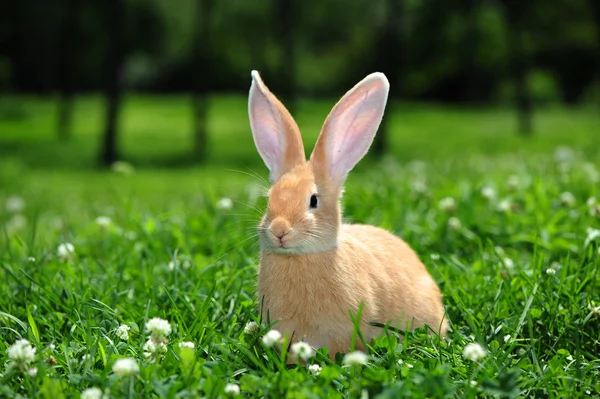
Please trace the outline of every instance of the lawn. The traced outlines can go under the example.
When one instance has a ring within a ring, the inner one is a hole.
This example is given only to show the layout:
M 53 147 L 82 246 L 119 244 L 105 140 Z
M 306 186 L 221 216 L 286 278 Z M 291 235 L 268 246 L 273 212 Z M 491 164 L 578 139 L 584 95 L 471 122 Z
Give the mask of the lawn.
M 303 366 L 285 367 L 286 344 L 264 345 L 262 338 L 273 326 L 263 325 L 254 294 L 258 251 L 255 226 L 266 203 L 262 180 L 267 174 L 255 150 L 248 126 L 246 98 L 233 96 L 216 98 L 210 111 L 211 147 L 207 165 L 197 167 L 189 162 L 191 124 L 189 98 L 128 96 L 122 113 L 122 152 L 133 169 L 101 170 L 95 166 L 103 103 L 94 96 L 77 99 L 72 140 L 59 144 L 54 133 L 56 104 L 49 99 L 11 98 L 11 111 L 0 118 L 0 227 L 0 397 L 76 398 L 93 386 L 115 397 L 283 397 L 304 398 L 327 397 L 375 398 L 420 397 L 600 397 L 600 134 L 600 120 L 593 110 L 548 108 L 535 113 L 535 136 L 526 139 L 513 132 L 516 124 L 511 110 L 466 109 L 408 104 L 390 106 L 390 156 L 366 159 L 349 178 L 343 202 L 346 220 L 383 226 L 405 239 L 418 253 L 441 288 L 453 332 L 443 339 L 420 330 L 406 334 L 399 346 L 393 333 L 371 344 L 365 365 L 329 361 L 323 348 Z M 310 148 L 333 101 L 300 101 L 298 120 Z M 20 347 L 20 365 L 13 343 L 24 338 L 36 349 L 32 359 L 28 346 Z M 133 359 L 139 370 L 125 360 Z

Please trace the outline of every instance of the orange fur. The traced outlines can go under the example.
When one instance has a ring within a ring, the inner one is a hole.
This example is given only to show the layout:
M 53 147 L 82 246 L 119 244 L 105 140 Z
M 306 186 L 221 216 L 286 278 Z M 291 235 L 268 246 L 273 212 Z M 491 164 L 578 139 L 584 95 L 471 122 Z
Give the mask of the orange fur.
M 381 334 L 384 329 L 371 326 L 369 322 L 385 323 L 403 329 L 410 323 L 411 329 L 426 325 L 444 335 L 448 328 L 439 288 L 413 250 L 401 239 L 382 229 L 373 226 L 341 224 L 341 209 L 340 202 L 343 180 L 331 178 L 327 172 L 331 162 L 326 149 L 328 123 L 325 124 L 310 161 L 298 161 L 298 150 L 296 138 L 291 138 L 295 148 L 293 167 L 289 166 L 289 146 L 281 150 L 281 164 L 286 165 L 286 171 L 276 181 L 270 190 L 268 208 L 259 226 L 261 249 L 257 296 L 264 316 L 268 313 L 271 320 L 279 322 L 275 328 L 294 337 L 294 341 L 302 340 L 317 348 L 327 347 L 331 356 L 349 349 L 354 328 L 349 312 L 356 314 L 362 302 L 363 310 L 360 327 L 367 341 Z M 280 112 L 276 115 L 282 126 L 296 126 L 288 112 Z M 334 109 L 347 107 L 350 94 L 357 97 L 355 91 L 346 95 Z M 310 197 L 314 194 L 318 196 L 317 209 L 309 209 Z M 266 88 L 260 80 L 259 88 Z M 368 92 L 362 85 L 361 90 Z

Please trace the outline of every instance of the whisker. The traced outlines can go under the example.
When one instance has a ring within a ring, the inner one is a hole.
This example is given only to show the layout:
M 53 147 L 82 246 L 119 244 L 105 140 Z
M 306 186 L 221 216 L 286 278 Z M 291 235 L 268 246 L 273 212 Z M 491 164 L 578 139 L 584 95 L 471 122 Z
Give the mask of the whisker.
M 239 173 L 252 177 L 258 180 L 265 186 L 270 186 L 269 182 L 266 180 L 256 172 L 251 169 L 247 169 L 250 171 L 245 171 L 233 169 L 225 169 L 232 172 Z

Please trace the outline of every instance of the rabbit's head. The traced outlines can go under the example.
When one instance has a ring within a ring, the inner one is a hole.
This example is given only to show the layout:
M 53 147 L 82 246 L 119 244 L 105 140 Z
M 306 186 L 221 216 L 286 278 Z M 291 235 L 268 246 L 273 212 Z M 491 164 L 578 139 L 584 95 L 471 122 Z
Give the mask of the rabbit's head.
M 253 71 L 249 100 L 249 117 L 254 140 L 259 153 L 270 171 L 270 179 L 273 185 L 269 191 L 268 208 L 260 224 L 260 243 L 263 251 L 284 254 L 299 254 L 320 252 L 337 246 L 337 235 L 341 222 L 340 200 L 343 184 L 349 172 L 368 151 L 383 116 L 390 84 L 382 73 L 374 73 L 368 76 L 347 93 L 334 107 L 325 122 L 309 161 L 306 160 L 300 132 L 296 123 L 282 103 L 273 95 L 262 81 L 257 71 Z

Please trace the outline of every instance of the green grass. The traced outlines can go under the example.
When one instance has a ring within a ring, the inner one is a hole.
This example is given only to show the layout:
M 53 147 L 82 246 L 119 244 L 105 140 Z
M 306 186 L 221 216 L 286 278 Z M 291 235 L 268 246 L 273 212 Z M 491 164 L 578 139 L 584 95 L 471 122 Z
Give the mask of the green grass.
M 412 244 L 440 286 L 453 330 L 445 340 L 419 331 L 408 334 L 399 346 L 393 336 L 375 341 L 369 351 L 369 365 L 348 367 L 328 360 L 322 350 L 309 362 L 323 367 L 318 377 L 304 367 L 286 368 L 275 351 L 264 347 L 259 338 L 268 328 L 250 336 L 244 333 L 246 323 L 260 320 L 254 290 L 258 254 L 254 227 L 267 200 L 254 194 L 261 181 L 250 174 L 267 175 L 253 146 L 247 124 L 244 98 L 217 98 L 211 112 L 212 148 L 208 166 L 176 165 L 190 150 L 187 100 L 182 97 L 128 98 L 123 116 L 123 152 L 136 168 L 132 175 L 94 169 L 101 110 L 98 98 L 78 100 L 73 141 L 56 144 L 53 132 L 53 103 L 49 100 L 14 98 L 22 107 L 21 118 L 0 120 L 0 294 L 0 397 L 78 397 L 88 386 L 109 389 L 111 397 L 223 397 L 226 383 L 239 384 L 241 397 L 302 398 L 327 397 L 572 397 L 600 395 L 600 237 L 593 238 L 590 229 L 600 229 L 600 217 L 586 201 L 593 196 L 600 202 L 598 117 L 585 110 L 541 110 L 536 117 L 537 134 L 530 140 L 514 135 L 512 113 L 502 110 L 467 110 L 399 104 L 389 115 L 392 128 L 392 155 L 380 161 L 369 159 L 349 179 L 344 200 L 345 216 L 349 221 L 370 223 L 390 229 Z M 154 317 L 166 318 L 172 325 L 166 356 L 153 364 L 144 356 L 145 322 Z M 26 369 L 37 367 L 36 377 L 10 366 L 6 350 L 19 338 L 27 338 L 36 349 L 36 358 Z M 301 103 L 299 120 L 311 143 L 331 102 Z M 121 379 L 111 371 L 116 359 L 134 357 L 142 369 L 137 377 Z M 463 356 L 464 346 L 475 341 L 489 352 L 477 363 Z M 25 209 L 8 213 L 3 206 L 12 195 L 24 198 Z M 57 254 L 59 244 L 72 242 L 76 255 L 62 261 Z M 115 332 L 120 324 L 130 325 L 129 340 L 121 340 Z M 440 200 L 454 197 L 456 210 L 441 209 Z M 96 223 L 97 216 L 109 216 L 113 223 L 106 229 Z M 181 352 L 177 343 L 192 340 L 196 350 Z M 233 199 L 232 209 L 220 209 L 217 202 L 224 197 Z M 483 187 L 492 187 L 496 196 L 488 199 L 482 193 Z M 573 203 L 563 192 L 573 193 Z
M 550 108 L 537 111 L 534 115 L 534 136 L 526 139 L 516 133 L 517 125 L 515 111 L 508 109 L 470 109 L 419 105 L 390 102 L 385 118 L 390 127 L 390 152 L 403 161 L 415 159 L 430 160 L 452 156 L 458 152 L 493 155 L 509 152 L 528 154 L 553 151 L 556 146 L 565 144 L 584 151 L 589 155 L 597 156 L 600 145 L 600 119 L 596 108 L 570 109 Z M 0 104 L 0 158 L 17 157 L 31 167 L 44 168 L 49 165 L 55 168 L 92 168 L 96 166 L 100 135 L 103 130 L 104 102 L 97 96 L 78 97 L 74 105 L 73 138 L 67 144 L 56 141 L 56 117 L 57 103 L 53 99 L 30 97 L 8 97 L 4 102 L 7 111 L 3 112 Z M 120 146 L 123 158 L 139 166 L 150 167 L 173 167 L 190 166 L 192 146 L 192 109 L 190 99 L 184 96 L 166 96 L 144 97 L 132 95 L 125 98 L 120 120 Z M 210 146 L 207 163 L 224 168 L 247 165 L 256 168 L 262 168 L 251 137 L 247 113 L 247 98 L 240 96 L 221 96 L 214 99 L 209 112 Z M 300 101 L 295 116 L 304 135 L 307 152 L 312 148 L 324 119 L 336 100 Z M 13 115 L 3 119 L 2 114 Z

